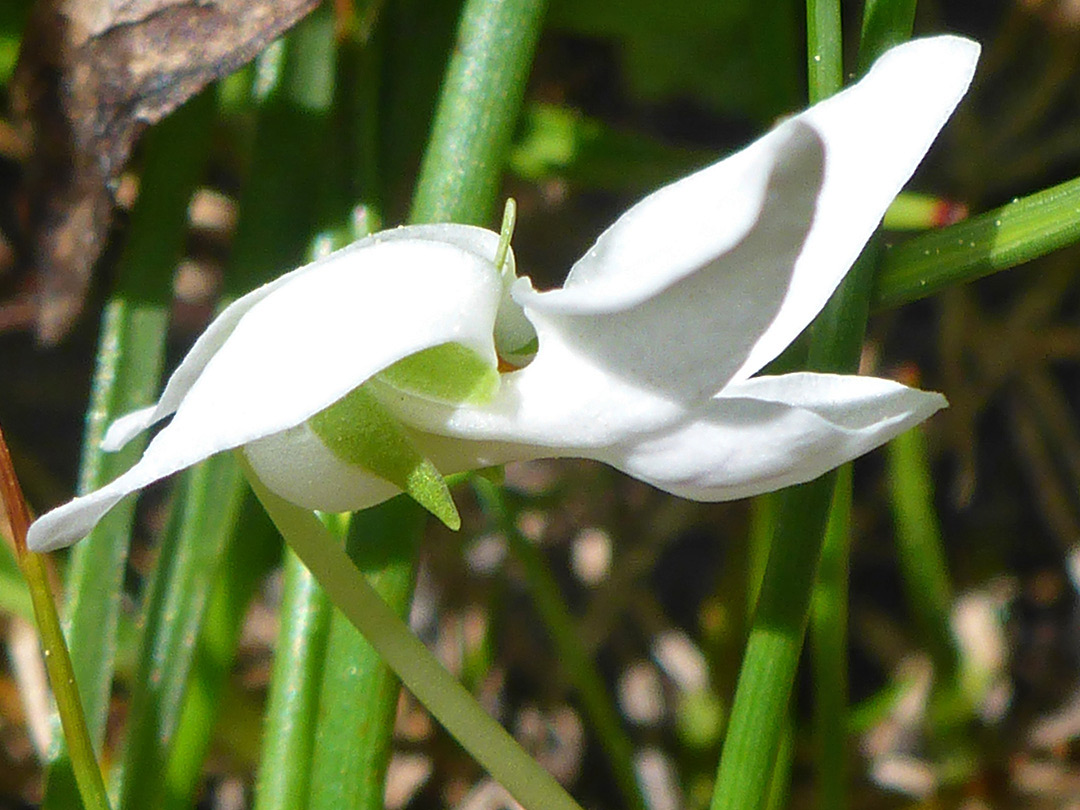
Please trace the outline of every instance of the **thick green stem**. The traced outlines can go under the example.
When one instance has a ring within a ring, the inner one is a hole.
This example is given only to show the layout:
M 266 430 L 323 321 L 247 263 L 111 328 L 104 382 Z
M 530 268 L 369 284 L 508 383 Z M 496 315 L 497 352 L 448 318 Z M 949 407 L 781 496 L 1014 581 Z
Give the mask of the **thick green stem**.
M 809 99 L 811 105 L 832 95 L 841 89 L 843 81 L 843 51 L 840 3 L 836 0 L 807 0 L 807 44 Z
M 542 0 L 468 0 L 463 11 L 454 54 L 446 75 L 429 143 L 425 155 L 410 217 L 413 222 L 455 222 L 486 225 L 491 217 L 521 105 L 546 2 Z
M 436 118 L 424 159 L 410 217 L 413 222 L 439 222 L 486 223 L 495 204 L 544 11 L 544 0 L 468 0 L 462 13 L 456 48 L 444 82 Z M 380 762 L 370 761 L 372 773 L 385 773 L 398 687 L 393 672 L 369 652 L 354 663 L 363 676 L 353 686 L 357 693 L 366 695 L 365 720 L 352 743 L 372 755 L 380 751 Z M 389 525 L 365 538 L 367 543 L 384 549 L 388 560 L 405 558 L 412 554 L 421 534 L 417 528 Z M 386 579 L 381 588 L 382 598 L 401 611 L 411 600 L 416 564 L 412 563 L 405 576 Z M 366 807 L 381 807 L 382 794 L 365 780 Z M 407 514 L 402 517 L 406 524 L 419 515 L 419 508 L 410 502 L 401 507 Z M 465 745 L 471 750 L 483 741 L 474 740 Z M 347 605 L 331 595 L 339 608 Z M 367 572 L 378 577 L 377 566 Z

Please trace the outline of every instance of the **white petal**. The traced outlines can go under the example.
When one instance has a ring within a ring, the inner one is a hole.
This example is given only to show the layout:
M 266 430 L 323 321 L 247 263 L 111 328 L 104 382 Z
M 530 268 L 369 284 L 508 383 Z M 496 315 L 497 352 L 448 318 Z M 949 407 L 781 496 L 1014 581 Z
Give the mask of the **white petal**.
M 661 489 L 693 500 L 720 501 L 739 499 L 810 480 L 881 445 L 948 404 L 940 394 L 921 391 L 879 378 L 803 373 L 773 377 L 760 377 L 728 387 L 681 423 L 651 437 L 607 450 L 593 456 Z
M 978 52 L 977 44 L 952 36 L 910 42 L 889 51 L 860 83 L 788 121 L 736 155 L 656 192 L 623 215 L 573 269 L 564 288 L 537 294 L 523 280 L 514 292 L 540 333 L 557 331 L 607 372 L 685 400 L 708 395 L 733 379 L 744 379 L 775 357 L 815 316 L 852 264 L 888 205 L 913 171 L 969 84 Z
M 816 316 L 880 222 L 889 204 L 911 176 L 971 83 L 980 51 L 978 43 L 953 35 L 909 41 L 886 52 L 859 83 L 811 108 L 799 118 L 814 129 L 826 144 L 825 180 L 818 198 L 814 224 L 794 269 L 785 302 L 769 330 L 759 340 L 735 377 L 744 380 L 777 356 Z
M 445 242 L 374 238 L 359 248 L 342 250 L 310 266 L 267 293 L 243 314 L 212 356 L 195 361 L 202 374 L 179 384 L 187 388 L 170 424 L 153 439 L 139 463 L 118 479 L 43 516 L 32 526 L 29 542 L 35 550 L 48 550 L 79 540 L 109 508 L 130 492 L 214 454 L 297 425 L 399 359 L 434 345 L 458 341 L 495 364 L 492 330 L 502 285 L 489 260 Z
M 232 332 L 241 317 L 262 299 L 300 274 L 308 271 L 314 265 L 309 265 L 297 269 L 259 287 L 238 299 L 224 309 L 201 334 L 168 381 L 161 396 L 156 404 L 127 414 L 114 420 L 107 430 L 101 444 L 103 451 L 116 452 L 142 431 L 174 412 L 209 360 Z
M 111 452 L 121 448 L 136 435 L 175 411 L 210 359 L 234 330 L 241 317 L 266 296 L 300 276 L 324 266 L 326 262 L 352 261 L 358 252 L 366 249 L 376 242 L 419 240 L 438 242 L 459 247 L 475 255 L 493 260 L 500 236 L 477 226 L 446 224 L 408 226 L 390 229 L 357 241 L 335 252 L 330 256 L 296 269 L 253 290 L 226 307 L 201 334 L 170 378 L 158 402 L 154 405 L 127 414 L 117 419 L 110 425 L 102 442 L 102 449 Z M 508 256 L 509 265 L 513 267 L 513 255 L 511 250 Z
M 399 494 L 401 490 L 389 482 L 343 461 L 329 450 L 305 421 L 286 430 L 249 443 L 242 450 L 260 481 L 274 493 L 291 502 L 310 509 L 331 512 L 355 511 L 373 506 Z
M 500 388 L 491 401 L 480 404 L 453 405 L 426 400 L 374 383 L 382 404 L 402 422 L 422 432 L 453 438 L 520 446 L 520 452 L 507 458 L 543 455 L 581 455 L 581 450 L 608 446 L 640 433 L 658 429 L 683 415 L 687 406 L 661 393 L 647 390 L 595 366 L 562 342 L 563 335 L 544 331 L 542 324 L 539 337 L 542 350 L 528 367 L 503 375 Z M 446 471 L 433 455 L 435 464 Z

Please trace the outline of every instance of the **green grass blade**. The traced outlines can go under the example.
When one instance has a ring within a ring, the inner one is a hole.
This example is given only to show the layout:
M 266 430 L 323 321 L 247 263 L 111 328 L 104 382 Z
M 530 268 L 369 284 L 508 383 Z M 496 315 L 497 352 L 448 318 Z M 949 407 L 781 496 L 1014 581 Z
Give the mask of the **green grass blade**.
M 625 806 L 638 810 L 645 810 L 646 805 L 634 768 L 632 743 L 622 724 L 609 692 L 595 663 L 589 657 L 578 636 L 577 628 L 563 598 L 559 587 L 538 548 L 521 534 L 516 527 L 513 515 L 499 486 L 480 476 L 473 476 L 473 485 L 485 510 L 507 539 L 511 552 L 522 566 L 535 605 L 554 645 L 559 668 L 574 686 L 589 724 L 599 740 L 609 762 Z
M 333 612 L 322 677 L 316 741 L 311 774 L 310 810 L 359 810 L 382 807 L 391 740 L 383 731 L 392 727 L 400 689 L 396 677 L 383 676 L 384 665 L 378 653 L 340 611 Z M 379 506 L 352 515 L 345 548 L 356 567 L 395 614 L 403 618 L 407 613 L 413 592 L 418 544 L 427 517 L 406 498 L 399 497 Z M 386 543 L 385 538 L 397 536 L 395 543 Z
M 873 306 L 878 309 L 894 307 L 933 295 L 951 285 L 966 283 L 998 271 L 1018 265 L 1080 241 L 1080 177 L 1016 200 L 1006 205 L 943 229 L 922 234 L 890 248 L 886 253 L 874 287 Z
M 850 521 L 853 475 L 850 463 L 838 471 L 834 495 L 811 606 L 810 640 L 814 690 L 814 730 L 817 773 L 817 807 L 842 810 L 847 807 L 848 781 L 847 749 L 848 733 L 848 587 L 849 583 Z
M 413 222 L 458 222 L 485 225 L 490 221 L 506 163 L 546 5 L 545 0 L 468 0 L 462 14 L 455 51 L 448 68 L 410 217 Z
M 244 751 L 257 750 L 261 727 L 247 722 L 247 735 L 235 717 L 239 701 L 233 706 L 226 699 L 238 643 L 248 608 L 261 583 L 280 559 L 281 543 L 277 532 L 243 480 L 237 483 L 245 498 L 238 523 L 230 528 L 234 532 L 216 573 L 206 572 L 213 583 L 191 663 L 185 696 L 164 775 L 165 789 L 164 810 L 183 810 L 191 807 L 203 780 L 203 767 L 216 731 L 228 731 L 223 735 L 236 746 L 236 741 L 245 737 L 256 741 L 244 747 Z
M 916 0 L 865 0 L 860 41 L 858 65 L 860 74 L 865 72 L 880 55 L 890 48 L 905 41 L 912 36 L 916 7 Z
M 118 453 L 105 455 L 98 448 L 105 429 L 113 418 L 152 402 L 157 391 L 162 367 L 173 271 L 183 252 L 188 202 L 202 170 L 209 139 L 212 99 L 200 95 L 148 135 L 142 187 L 118 270 L 117 287 L 107 306 L 103 320 L 85 439 L 79 489 L 84 493 L 108 482 L 138 459 L 145 442 L 136 439 Z M 114 665 L 122 578 L 127 556 L 134 506 L 130 500 L 115 507 L 72 553 L 67 579 L 66 634 L 92 740 L 102 740 Z M 49 769 L 43 807 L 66 810 L 74 799 L 74 786 L 67 757 L 61 751 Z
M 190 641 L 199 635 L 217 569 L 235 528 L 244 495 L 243 480 L 230 455 L 209 459 L 186 473 L 172 528 L 165 533 L 144 612 L 144 632 L 140 656 L 132 684 L 127 736 L 121 768 L 119 808 L 126 809 L 162 806 L 166 786 L 162 776 L 182 707 L 195 647 Z
M 283 597 L 280 612 L 281 621 L 266 713 L 264 739 L 253 806 L 257 810 L 303 810 L 307 809 L 311 770 L 311 757 L 321 678 L 331 611 L 330 602 L 313 577 L 293 553 L 286 552 Z
M 776 757 L 776 761 L 765 804 L 765 810 L 782 810 L 787 807 L 790 794 L 791 775 L 794 764 L 796 743 L 795 720 L 790 709 L 785 718 Z M 829 807 L 823 804 L 820 806 Z
M 924 639 L 939 676 L 948 681 L 957 675 L 959 659 L 951 628 L 952 592 L 944 546 L 933 501 L 933 487 L 924 434 L 918 427 L 895 438 L 887 447 L 888 478 L 900 565 L 909 608 L 915 619 L 920 639 Z

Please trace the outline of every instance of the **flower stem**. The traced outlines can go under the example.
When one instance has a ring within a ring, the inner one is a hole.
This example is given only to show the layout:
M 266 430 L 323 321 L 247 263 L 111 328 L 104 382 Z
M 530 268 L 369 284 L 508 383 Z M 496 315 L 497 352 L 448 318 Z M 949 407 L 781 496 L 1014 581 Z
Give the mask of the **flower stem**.
M 342 545 L 313 514 L 274 495 L 247 469 L 252 488 L 293 551 L 314 575 L 326 593 L 418 699 L 485 769 L 527 808 L 550 810 L 580 810 L 579 806 L 554 779 L 525 752 L 504 729 L 481 708 L 471 695 L 455 680 L 382 599 L 349 557 Z
M 387 774 L 393 747 L 390 733 L 400 693 L 400 683 L 376 650 L 341 611 L 331 611 L 325 650 L 318 679 L 318 715 L 314 730 L 315 745 L 311 753 L 309 805 L 314 808 L 333 808 L 337 810 L 383 810 Z M 415 583 L 417 552 L 427 514 L 405 496 L 351 515 L 347 528 L 341 527 L 338 535 L 344 534 L 346 554 L 367 583 L 371 585 L 396 616 L 407 616 Z
M 42 556 L 28 551 L 26 541 L 30 518 L 2 431 L 0 431 L 0 493 L 12 530 L 18 561 L 27 580 L 42 643 L 43 655 L 58 709 L 75 777 L 86 810 L 108 810 L 110 806 L 102 775 L 89 734 L 68 650 L 64 639 Z

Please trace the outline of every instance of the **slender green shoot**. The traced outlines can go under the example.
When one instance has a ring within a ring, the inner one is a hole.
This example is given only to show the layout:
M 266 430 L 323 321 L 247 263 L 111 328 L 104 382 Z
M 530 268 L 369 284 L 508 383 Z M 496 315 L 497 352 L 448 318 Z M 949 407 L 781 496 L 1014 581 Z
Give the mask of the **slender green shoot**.
M 833 503 L 824 543 L 817 581 L 813 591 L 810 636 L 814 691 L 814 735 L 818 782 L 817 787 L 817 807 L 841 810 L 847 806 L 848 775 L 847 752 L 848 730 L 848 650 L 847 643 L 848 627 L 849 535 L 853 477 L 850 463 L 838 471 Z
M 951 285 L 967 283 L 992 273 L 1018 265 L 1080 241 L 1080 177 L 1013 201 L 1006 205 L 940 230 L 928 232 L 900 243 L 886 252 L 874 289 L 873 306 L 877 309 L 891 308 L 930 296 Z
M 268 491 L 248 467 L 246 472 L 255 493 L 293 551 L 309 569 L 334 603 L 364 636 L 405 685 L 464 748 L 523 805 L 532 810 L 580 810 L 579 806 L 548 772 L 538 765 L 447 671 L 388 606 L 349 557 L 343 546 L 313 513 L 296 506 Z
M 0 430 L 0 496 L 11 527 L 18 561 L 28 583 L 41 639 L 45 664 L 56 701 L 73 771 L 86 810 L 109 810 L 110 806 L 102 774 L 88 730 L 69 653 L 65 640 L 42 556 L 28 551 L 26 537 L 30 522 L 29 512 L 3 434 Z

